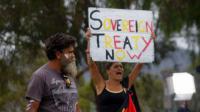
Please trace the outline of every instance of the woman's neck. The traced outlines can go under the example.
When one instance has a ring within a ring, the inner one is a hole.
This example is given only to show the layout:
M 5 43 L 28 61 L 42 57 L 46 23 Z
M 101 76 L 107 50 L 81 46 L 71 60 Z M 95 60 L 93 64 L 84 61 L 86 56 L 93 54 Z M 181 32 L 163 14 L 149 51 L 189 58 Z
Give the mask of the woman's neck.
M 110 79 L 106 81 L 108 82 L 107 83 L 110 85 L 120 86 L 121 85 L 120 81 Z
M 122 90 L 122 86 L 120 82 L 121 81 L 113 80 L 109 80 L 111 79 L 107 80 L 106 84 L 106 88 L 109 90 L 114 91 L 121 91 Z

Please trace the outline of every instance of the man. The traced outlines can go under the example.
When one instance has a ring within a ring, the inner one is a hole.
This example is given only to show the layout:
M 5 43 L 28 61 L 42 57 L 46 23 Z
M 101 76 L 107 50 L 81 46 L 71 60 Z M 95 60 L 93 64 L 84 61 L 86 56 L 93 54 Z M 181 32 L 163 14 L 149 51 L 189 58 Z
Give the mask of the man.
M 46 40 L 45 45 L 46 49 L 45 50 L 49 61 L 34 72 L 28 86 L 28 89 L 26 95 L 26 99 L 28 99 L 28 104 L 26 108 L 26 112 L 76 112 L 78 111 L 77 102 L 78 96 L 76 86 L 74 80 L 74 78 L 77 72 L 75 61 L 75 57 L 74 50 L 76 43 L 76 42 L 75 38 L 69 35 L 67 35 L 63 33 L 57 33 Z

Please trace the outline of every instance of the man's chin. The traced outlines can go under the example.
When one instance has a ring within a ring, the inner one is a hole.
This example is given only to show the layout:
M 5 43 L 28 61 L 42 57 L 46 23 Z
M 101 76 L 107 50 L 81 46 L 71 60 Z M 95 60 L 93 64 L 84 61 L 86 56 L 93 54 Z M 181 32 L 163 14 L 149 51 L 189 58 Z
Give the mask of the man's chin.
M 65 74 L 66 73 L 73 77 L 76 77 L 77 75 L 77 71 L 76 62 L 74 61 L 70 63 L 65 67 L 64 72 L 65 70 Z

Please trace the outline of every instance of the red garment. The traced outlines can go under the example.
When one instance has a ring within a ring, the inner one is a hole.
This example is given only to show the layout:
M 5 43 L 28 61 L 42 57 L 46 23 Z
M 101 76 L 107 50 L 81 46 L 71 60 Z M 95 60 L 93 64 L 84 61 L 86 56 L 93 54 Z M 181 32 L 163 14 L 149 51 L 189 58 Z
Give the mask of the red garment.
M 131 94 L 127 94 L 129 95 L 128 103 L 128 107 L 122 110 L 124 111 L 121 112 L 137 112 L 136 109 L 136 108 L 132 100 L 132 95 Z

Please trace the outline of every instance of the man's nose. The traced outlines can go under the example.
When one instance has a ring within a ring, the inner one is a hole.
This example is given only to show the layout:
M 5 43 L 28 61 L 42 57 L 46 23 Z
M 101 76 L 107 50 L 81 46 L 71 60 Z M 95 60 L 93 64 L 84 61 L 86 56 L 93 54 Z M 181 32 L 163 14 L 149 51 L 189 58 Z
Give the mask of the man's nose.
M 70 57 L 73 59 L 76 59 L 75 54 L 76 53 L 71 53 Z

